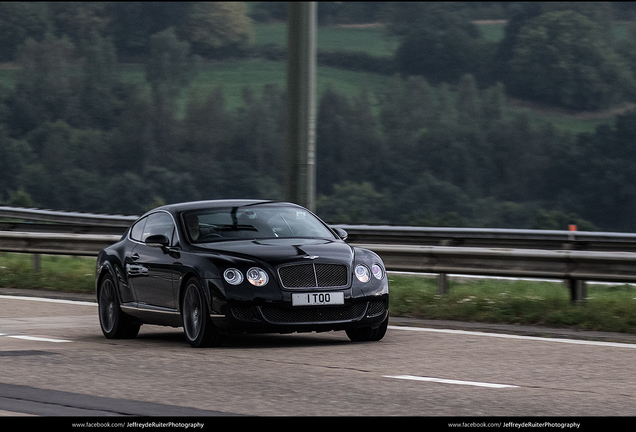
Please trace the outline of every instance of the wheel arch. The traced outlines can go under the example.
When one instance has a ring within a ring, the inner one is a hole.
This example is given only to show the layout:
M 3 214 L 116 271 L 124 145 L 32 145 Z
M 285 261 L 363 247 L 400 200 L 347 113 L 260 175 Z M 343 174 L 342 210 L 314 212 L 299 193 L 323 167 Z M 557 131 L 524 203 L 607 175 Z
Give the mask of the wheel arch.
M 99 299 L 100 290 L 102 281 L 106 275 L 109 275 L 112 279 L 115 286 L 115 290 L 119 298 L 119 282 L 115 271 L 112 265 L 109 261 L 103 261 L 97 270 L 97 273 L 95 285 L 95 291 L 97 299 Z
M 178 309 L 181 314 L 182 308 L 186 287 L 189 281 L 194 278 L 198 280 L 203 290 L 208 306 L 210 305 L 210 295 L 206 286 L 203 279 L 193 270 L 190 270 L 182 275 L 179 286 L 178 291 Z

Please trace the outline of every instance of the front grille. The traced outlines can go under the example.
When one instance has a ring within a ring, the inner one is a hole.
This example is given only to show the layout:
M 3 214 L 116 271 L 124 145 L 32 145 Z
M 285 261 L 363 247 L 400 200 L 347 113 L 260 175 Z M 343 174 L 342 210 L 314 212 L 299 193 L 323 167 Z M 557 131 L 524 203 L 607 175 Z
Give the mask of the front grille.
M 334 287 L 344 287 L 348 285 L 348 269 L 346 265 L 338 264 L 312 264 L 306 264 L 292 265 L 279 268 L 278 272 L 281 280 L 283 288 L 311 288 Z
M 307 323 L 321 323 L 344 322 L 358 320 L 363 318 L 367 309 L 367 303 L 363 302 L 347 306 L 337 307 L 320 307 L 316 308 L 300 307 L 292 309 L 269 306 L 261 306 L 260 309 L 263 316 L 268 322 L 278 324 Z

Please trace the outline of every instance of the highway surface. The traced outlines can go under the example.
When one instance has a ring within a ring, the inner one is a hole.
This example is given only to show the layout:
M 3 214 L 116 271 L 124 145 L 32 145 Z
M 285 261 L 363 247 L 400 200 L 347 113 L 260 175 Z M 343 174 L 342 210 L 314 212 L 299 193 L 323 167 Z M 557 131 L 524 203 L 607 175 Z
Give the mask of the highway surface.
M 636 342 L 580 339 L 588 334 L 577 332 L 574 339 L 548 333 L 543 337 L 491 331 L 424 327 L 394 319 L 383 341 L 370 343 L 351 343 L 343 332 L 278 335 L 243 335 L 232 338 L 224 348 L 191 349 L 178 328 L 143 326 L 138 337 L 132 340 L 108 340 L 101 335 L 95 302 L 55 300 L 0 293 L 0 416 L 118 416 L 122 415 L 191 417 L 224 416 L 501 416 L 634 416 L 636 412 Z

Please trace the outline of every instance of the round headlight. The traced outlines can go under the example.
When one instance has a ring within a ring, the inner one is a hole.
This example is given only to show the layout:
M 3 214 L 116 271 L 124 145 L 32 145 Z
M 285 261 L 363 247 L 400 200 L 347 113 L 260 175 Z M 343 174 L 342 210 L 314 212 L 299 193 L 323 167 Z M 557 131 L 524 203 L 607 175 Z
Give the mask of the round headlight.
M 230 269 L 225 270 L 224 275 L 223 273 L 224 278 L 228 283 L 232 285 L 236 285 L 240 284 L 243 280 L 243 276 L 241 272 L 237 269 L 233 268 L 228 268 Z
M 379 280 L 383 278 L 383 274 L 384 274 L 382 267 L 378 264 L 374 264 L 371 269 L 372 273 L 375 278 Z
M 253 267 L 248 270 L 246 274 L 248 280 L 252 285 L 257 286 L 263 286 L 267 284 L 269 279 L 268 274 L 264 270 L 257 267 Z
M 369 270 L 366 266 L 359 264 L 361 265 L 356 266 L 355 270 L 355 274 L 358 280 L 362 282 L 368 282 L 370 278 L 370 274 Z

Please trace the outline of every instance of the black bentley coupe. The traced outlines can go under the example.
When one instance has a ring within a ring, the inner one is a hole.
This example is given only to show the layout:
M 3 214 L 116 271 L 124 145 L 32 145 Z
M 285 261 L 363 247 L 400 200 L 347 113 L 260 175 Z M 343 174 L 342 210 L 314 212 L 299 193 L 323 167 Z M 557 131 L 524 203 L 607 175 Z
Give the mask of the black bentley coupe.
M 389 287 L 385 268 L 379 256 L 369 250 L 345 244 L 346 232 L 336 228 L 332 229 L 307 209 L 291 203 L 250 200 L 220 200 L 193 202 L 162 206 L 146 213 L 131 226 L 118 242 L 99 252 L 96 271 L 96 291 L 101 328 L 106 338 L 133 338 L 138 334 L 141 323 L 183 327 L 186 338 L 192 347 L 219 346 L 231 333 L 254 332 L 282 333 L 344 330 L 352 341 L 376 341 L 383 338 L 387 330 Z

